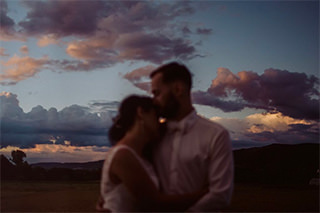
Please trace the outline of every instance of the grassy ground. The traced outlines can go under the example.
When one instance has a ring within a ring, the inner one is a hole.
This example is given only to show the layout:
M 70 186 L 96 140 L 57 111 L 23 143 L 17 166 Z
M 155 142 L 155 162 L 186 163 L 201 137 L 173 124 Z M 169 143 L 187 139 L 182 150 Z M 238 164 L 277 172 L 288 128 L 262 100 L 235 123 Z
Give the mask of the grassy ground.
M 95 212 L 94 208 L 99 192 L 99 182 L 33 182 L 1 182 L 1 212 Z M 232 204 L 228 211 L 233 212 L 319 212 L 319 188 L 306 186 L 286 186 L 276 187 L 242 184 L 236 184 Z
M 99 181 L 95 182 L 6 182 L 1 184 L 1 212 L 91 212 L 95 211 L 95 203 L 98 197 L 99 191 Z
M 319 187 L 301 186 L 278 186 L 256 185 L 240 184 L 236 184 L 235 188 L 231 207 L 229 211 L 234 212 L 319 212 Z

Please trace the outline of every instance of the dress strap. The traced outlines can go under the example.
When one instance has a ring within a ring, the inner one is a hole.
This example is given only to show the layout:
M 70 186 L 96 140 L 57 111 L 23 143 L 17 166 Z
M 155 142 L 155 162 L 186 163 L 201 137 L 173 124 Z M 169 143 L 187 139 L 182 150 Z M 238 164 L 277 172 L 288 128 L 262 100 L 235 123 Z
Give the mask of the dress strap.
M 130 151 L 140 163 L 144 168 L 143 164 L 144 165 L 143 159 L 130 147 L 126 145 L 122 144 L 120 144 L 115 146 L 111 149 L 113 149 L 111 155 L 113 156 L 110 156 L 110 159 L 113 159 L 115 155 L 118 151 L 122 149 L 126 149 Z

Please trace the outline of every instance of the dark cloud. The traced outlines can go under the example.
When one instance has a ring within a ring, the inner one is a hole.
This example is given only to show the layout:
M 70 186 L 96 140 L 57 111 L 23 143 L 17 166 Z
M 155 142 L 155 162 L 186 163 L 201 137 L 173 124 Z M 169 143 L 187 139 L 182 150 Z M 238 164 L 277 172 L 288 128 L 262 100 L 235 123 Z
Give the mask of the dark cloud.
M 208 105 L 215 106 L 225 110 L 222 106 L 218 106 L 213 103 L 211 99 L 226 99 L 235 98 L 241 102 L 237 101 L 235 103 L 243 104 L 247 107 L 262 109 L 266 109 L 271 111 L 275 110 L 294 118 L 307 119 L 319 119 L 319 79 L 313 75 L 308 76 L 304 73 L 295 73 L 284 70 L 272 69 L 268 69 L 261 75 L 251 71 L 244 71 L 240 72 L 236 75 L 226 68 L 219 68 L 218 70 L 217 77 L 213 80 L 208 92 L 207 97 L 203 97 L 202 103 L 208 102 Z
M 2 133 L 1 134 L 1 148 L 7 147 L 8 146 L 12 146 L 22 148 L 27 148 L 34 147 L 36 143 L 37 144 L 52 144 L 52 142 L 50 142 L 51 135 L 46 134 L 34 133 L 18 133 L 6 132 L 5 133 L 3 129 L 1 129 Z
M 80 35 L 87 35 L 95 32 L 99 19 L 103 16 L 108 12 L 106 5 L 104 1 L 23 1 L 24 5 L 29 9 L 26 19 L 20 22 L 19 25 L 25 33 L 33 35 L 42 34 L 55 34 L 59 36 Z
M 224 111 L 225 112 L 239 111 L 245 108 L 246 105 L 245 104 L 240 102 L 241 101 L 235 101 L 225 100 L 207 92 L 200 91 L 196 91 L 192 93 L 192 99 L 193 103 L 202 105 L 206 105 L 216 107 Z
M 143 1 L 92 1 L 22 1 L 22 3 L 28 11 L 26 17 L 17 24 L 19 31 L 12 33 L 16 36 L 10 39 L 34 37 L 38 39 L 38 45 L 42 47 L 51 44 L 57 44 L 61 46 L 66 46 L 66 53 L 74 59 L 62 60 L 48 59 L 45 64 L 48 69 L 61 71 L 90 71 L 110 67 L 125 61 L 133 61 L 131 62 L 143 61 L 158 64 L 168 60 L 188 60 L 201 56 L 197 51 L 195 47 L 198 42 L 192 43 L 189 38 L 181 35 L 181 26 L 189 26 L 195 29 L 194 24 L 186 22 L 182 17 L 187 16 L 195 12 L 195 5 L 188 2 L 175 1 L 165 2 Z M 10 75 L 2 76 L 3 85 L 15 84 L 20 81 L 33 76 L 34 72 L 29 75 L 15 75 L 16 81 L 9 80 Z M 3 1 L 2 13 L 3 19 L 3 26 L 13 28 L 15 24 L 7 15 L 7 3 Z M 205 34 L 211 30 L 206 28 L 202 28 L 198 31 Z M 144 83 L 139 83 L 141 88 L 147 89 L 149 87 Z M 67 38 L 67 41 L 62 39 Z
M 25 1 L 23 3 L 29 10 L 25 20 L 19 23 L 25 33 L 34 35 L 39 34 L 54 34 L 60 37 L 72 35 L 88 35 L 93 34 L 99 31 L 112 31 L 118 33 L 127 33 L 138 32 L 144 30 L 162 29 L 168 27 L 168 23 L 179 16 L 188 15 L 194 12 L 194 8 L 187 2 L 179 2 L 181 1 L 167 3 L 165 2 L 131 1 L 95 1 Z
M 16 34 L 15 25 L 15 21 L 11 18 L 8 15 L 8 8 L 7 1 L 3 0 L 1 0 L 0 3 L 0 39 L 3 40 L 5 40 L 18 39 L 23 40 L 14 34 Z
M 88 72 L 92 71 L 95 69 L 100 69 L 110 67 L 114 65 L 115 63 L 116 62 L 106 61 L 99 61 L 93 60 L 89 61 L 77 60 L 50 60 L 47 64 L 51 66 L 48 68 L 54 71 L 65 72 L 63 71 L 72 72 L 84 72 L 82 71 Z
M 187 34 L 186 35 L 193 33 L 192 32 L 189 28 L 190 27 L 184 26 L 182 29 L 183 34 Z
M 107 131 L 111 124 L 111 114 L 107 111 L 99 113 L 92 113 L 90 108 L 74 105 L 65 108 L 60 111 L 54 108 L 47 110 L 40 106 L 34 107 L 30 112 L 26 113 L 19 107 L 19 103 L 16 95 L 9 93 L 1 93 L 1 147 L 11 146 L 26 147 L 34 147 L 35 144 L 40 144 L 53 143 L 60 144 L 71 143 L 67 145 L 86 146 L 90 145 L 103 146 L 108 145 Z
M 197 31 L 198 34 L 207 35 L 213 34 L 212 33 L 212 29 L 206 28 L 198 28 Z
M 5 0 L 1 0 L 0 3 L 0 24 L 1 30 L 9 30 L 13 28 L 15 24 L 14 20 L 12 19 L 7 15 L 8 11 L 8 6 L 6 1 Z
M 111 101 L 107 102 L 103 101 L 91 101 L 89 104 L 90 108 L 94 110 L 92 111 L 103 112 L 109 112 L 114 113 L 118 111 L 118 109 L 120 102 L 118 101 Z
M 170 38 L 163 34 L 156 34 L 136 33 L 134 34 L 126 34 L 121 36 L 118 40 L 116 44 L 119 51 L 119 59 L 122 60 L 148 61 L 153 63 L 158 64 L 170 59 L 177 59 L 188 60 L 196 57 L 196 51 L 194 47 L 187 41 L 183 39 L 179 38 Z
M 252 71 L 244 71 L 234 74 L 228 68 L 219 68 L 216 77 L 207 91 L 192 91 L 192 97 L 194 104 L 206 105 L 219 108 L 225 112 L 240 111 L 246 107 L 250 108 L 263 109 L 270 112 L 280 112 L 284 115 L 299 119 L 304 119 L 319 120 L 319 80 L 315 75 L 308 76 L 304 73 L 293 73 L 285 70 L 271 69 L 266 70 L 260 75 Z M 152 67 L 143 67 L 127 74 L 123 77 L 129 80 L 132 84 L 141 89 L 150 92 L 150 82 L 149 75 L 154 68 Z

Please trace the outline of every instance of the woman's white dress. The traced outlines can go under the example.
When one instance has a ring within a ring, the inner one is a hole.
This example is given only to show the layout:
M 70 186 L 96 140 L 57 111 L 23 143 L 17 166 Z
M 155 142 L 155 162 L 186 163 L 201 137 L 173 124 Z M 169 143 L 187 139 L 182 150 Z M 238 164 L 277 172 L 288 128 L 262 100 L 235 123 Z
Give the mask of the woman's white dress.
M 133 149 L 126 145 L 120 144 L 122 145 L 117 145 L 113 147 L 107 152 L 107 156 L 104 163 L 102 171 L 101 188 L 101 194 L 104 202 L 103 208 L 111 211 L 112 212 L 126 212 L 139 211 L 134 204 L 134 199 L 132 195 L 122 183 L 118 184 L 114 184 L 110 179 L 109 172 L 112 161 L 115 155 L 119 150 L 124 149 L 131 151 L 145 169 L 156 186 L 157 187 L 159 186 L 158 179 L 153 168 L 151 164 L 137 155 L 137 154 Z

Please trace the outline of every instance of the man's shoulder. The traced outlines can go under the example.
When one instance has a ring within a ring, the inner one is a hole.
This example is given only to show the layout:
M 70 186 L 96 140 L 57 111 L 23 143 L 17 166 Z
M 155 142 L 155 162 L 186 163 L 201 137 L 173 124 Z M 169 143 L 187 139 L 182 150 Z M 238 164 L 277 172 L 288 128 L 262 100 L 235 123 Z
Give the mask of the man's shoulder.
M 211 130 L 215 132 L 225 132 L 227 131 L 226 128 L 219 124 L 207 118 L 200 115 L 196 115 L 198 116 L 197 122 L 197 126 L 202 129 L 205 130 Z

